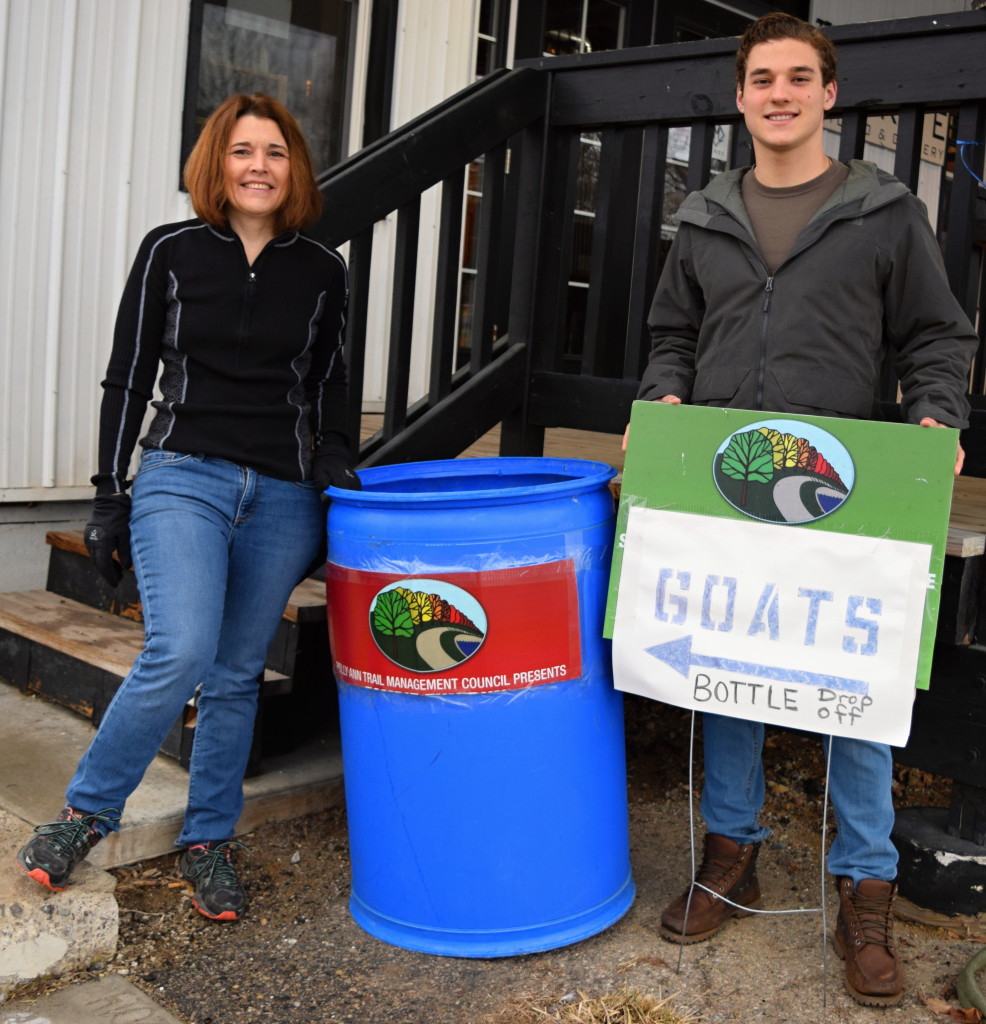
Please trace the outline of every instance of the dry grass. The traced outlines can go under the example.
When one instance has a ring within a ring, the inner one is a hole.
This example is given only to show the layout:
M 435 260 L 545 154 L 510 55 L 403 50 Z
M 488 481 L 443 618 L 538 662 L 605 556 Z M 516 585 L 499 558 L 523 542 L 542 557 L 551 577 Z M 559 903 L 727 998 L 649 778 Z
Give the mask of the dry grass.
M 529 1007 L 530 1016 L 522 1024 L 584 1024 L 701 1024 L 701 1017 L 689 1010 L 676 1005 L 674 995 L 658 998 L 645 994 L 634 988 L 624 987 L 618 991 L 600 996 L 590 997 L 581 992 L 572 997 L 546 1007 L 534 1006 Z

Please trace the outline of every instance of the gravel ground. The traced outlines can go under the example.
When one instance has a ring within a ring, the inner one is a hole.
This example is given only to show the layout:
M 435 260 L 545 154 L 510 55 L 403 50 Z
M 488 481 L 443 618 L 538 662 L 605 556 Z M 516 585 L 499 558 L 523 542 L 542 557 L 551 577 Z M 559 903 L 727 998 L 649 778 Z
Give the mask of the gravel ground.
M 822 937 L 820 914 L 759 916 L 732 922 L 713 941 L 680 949 L 658 938 L 662 907 L 682 888 L 689 874 L 688 756 L 689 718 L 683 711 L 627 697 L 631 846 L 638 896 L 628 915 L 604 933 L 569 947 L 540 954 L 492 960 L 449 959 L 391 947 L 362 932 L 348 915 L 349 873 L 344 811 L 337 810 L 264 827 L 243 838 L 253 850 L 238 859 L 252 901 L 246 918 L 235 924 L 216 924 L 195 913 L 171 856 L 117 871 L 121 926 L 119 950 L 114 960 L 62 984 L 105 972 L 122 973 L 185 1024 L 233 1024 L 256 1021 L 271 1024 L 527 1024 L 539 1019 L 531 1007 L 550 1008 L 581 993 L 594 997 L 626 985 L 655 996 L 675 995 L 678 1004 L 711 1024 L 742 1022 L 880 1021 L 904 1024 L 948 1019 L 956 975 L 986 939 L 986 919 L 957 919 L 946 928 L 901 922 L 897 935 L 910 984 L 900 1007 L 877 1011 L 857 1006 L 843 990 L 841 962 Z M 820 881 L 819 847 L 824 771 L 818 737 L 769 729 L 765 758 L 769 791 L 766 819 L 776 831 L 760 855 L 766 909 L 817 907 Z M 929 805 L 947 803 L 948 782 L 911 770 L 898 770 L 897 804 Z M 837 911 L 831 881 L 825 885 L 829 928 Z

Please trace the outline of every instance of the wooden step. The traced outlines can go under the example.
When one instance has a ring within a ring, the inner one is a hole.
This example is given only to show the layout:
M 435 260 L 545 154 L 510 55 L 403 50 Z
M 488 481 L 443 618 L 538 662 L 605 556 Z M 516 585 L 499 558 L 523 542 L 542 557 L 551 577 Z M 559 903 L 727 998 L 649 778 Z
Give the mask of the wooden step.
M 280 624 L 268 651 L 266 665 L 269 670 L 292 678 L 294 687 L 300 694 L 300 706 L 326 710 L 315 692 L 309 701 L 302 693 L 306 688 L 316 692 L 332 686 L 326 619 L 325 582 L 311 577 L 295 587 L 284 610 Z M 82 531 L 52 531 L 47 534 L 49 549 L 49 568 L 46 589 L 53 593 L 118 617 L 138 623 L 142 622 L 141 602 L 133 571 L 128 571 L 117 588 L 109 586 L 94 569 L 84 544 Z M 334 708 L 334 692 L 330 702 Z
M 99 716 L 142 648 L 143 629 L 138 623 L 103 613 L 79 602 L 45 591 L 0 593 L 0 633 L 6 641 L 9 636 L 20 637 L 28 643 L 15 666 L 0 662 L 0 674 L 25 692 L 41 693 L 88 717 Z M 91 699 L 72 697 L 81 690 L 70 678 L 77 673 L 102 682 L 94 691 L 105 696 Z M 56 671 L 43 672 L 47 666 Z
M 139 622 L 142 621 L 140 600 L 133 572 L 128 570 L 118 587 L 114 588 L 105 582 L 94 569 L 84 544 L 82 531 L 49 531 L 45 538 L 50 548 L 47 590 L 113 614 Z M 294 589 L 283 614 L 284 620 L 291 623 L 308 624 L 326 621 L 325 582 L 308 578 Z
M 106 613 L 48 591 L 0 593 L 0 678 L 27 693 L 34 693 L 70 709 L 98 724 L 103 713 L 143 646 L 143 628 L 139 623 Z M 190 702 L 161 750 L 186 764 L 194 725 L 194 702 Z M 261 691 L 262 701 L 291 693 L 291 678 L 267 669 Z

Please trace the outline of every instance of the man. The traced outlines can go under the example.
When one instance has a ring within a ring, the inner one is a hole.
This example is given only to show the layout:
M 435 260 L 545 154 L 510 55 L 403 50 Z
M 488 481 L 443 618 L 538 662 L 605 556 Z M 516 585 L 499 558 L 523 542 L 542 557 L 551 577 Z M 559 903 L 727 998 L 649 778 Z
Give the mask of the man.
M 879 369 L 885 352 L 891 356 L 901 384 L 904 419 L 921 425 L 962 427 L 967 424 L 966 380 L 977 337 L 951 293 L 923 205 L 895 178 L 860 160 L 847 166 L 829 159 L 823 150 L 823 119 L 836 101 L 835 52 L 829 40 L 811 25 L 786 14 L 769 14 L 747 28 L 737 54 L 737 104 L 753 139 L 756 166 L 725 172 L 682 204 L 679 229 L 648 316 L 654 345 L 638 396 L 645 400 L 868 419 L 875 411 Z M 858 1002 L 876 1007 L 898 1003 L 905 985 L 892 934 L 897 854 L 890 838 L 893 822 L 891 752 L 886 745 L 834 737 L 829 782 L 839 831 L 828 854 L 828 868 L 837 879 L 840 908 L 833 941 L 845 964 L 847 988 Z M 706 714 L 704 718 L 705 782 L 701 806 L 708 832 L 696 883 L 664 911 L 660 932 L 671 941 L 689 943 L 706 940 L 761 899 L 755 861 L 768 830 L 758 823 L 764 794 L 761 723 Z

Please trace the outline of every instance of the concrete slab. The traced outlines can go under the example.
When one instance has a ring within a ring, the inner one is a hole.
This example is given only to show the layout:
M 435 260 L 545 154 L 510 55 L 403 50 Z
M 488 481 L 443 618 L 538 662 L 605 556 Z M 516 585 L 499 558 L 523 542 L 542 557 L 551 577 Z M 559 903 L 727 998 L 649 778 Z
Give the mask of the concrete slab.
M 65 788 L 94 733 L 90 722 L 63 708 L 23 694 L 12 686 L 0 685 L 0 809 L 21 820 L 28 828 L 19 830 L 17 847 L 33 826 L 51 820 L 63 805 Z M 263 762 L 261 775 L 244 781 L 245 804 L 236 834 L 247 832 L 263 822 L 288 819 L 337 805 L 342 799 L 342 760 L 337 737 L 329 735 L 316 738 L 298 750 Z M 88 859 L 95 867 L 115 867 L 173 852 L 175 838 L 179 835 L 187 793 L 188 773 L 170 758 L 158 757 L 151 763 L 143 781 L 128 801 L 121 830 L 98 845 Z
M 166 1012 L 141 991 L 121 977 L 110 975 L 98 980 L 67 988 L 29 1003 L 13 1001 L 0 1011 L 0 1024 L 93 1024 L 97 1022 L 112 1022 L 116 1024 L 178 1024 L 178 1020 Z
M 28 878 L 15 866 L 15 853 L 26 837 L 24 822 L 0 810 L 0 983 L 0 997 L 18 985 L 44 975 L 56 975 L 87 967 L 97 960 L 115 954 L 118 935 L 118 907 L 113 894 L 116 882 L 113 876 L 87 863 L 81 863 L 73 876 L 73 884 L 61 893 L 54 893 Z

